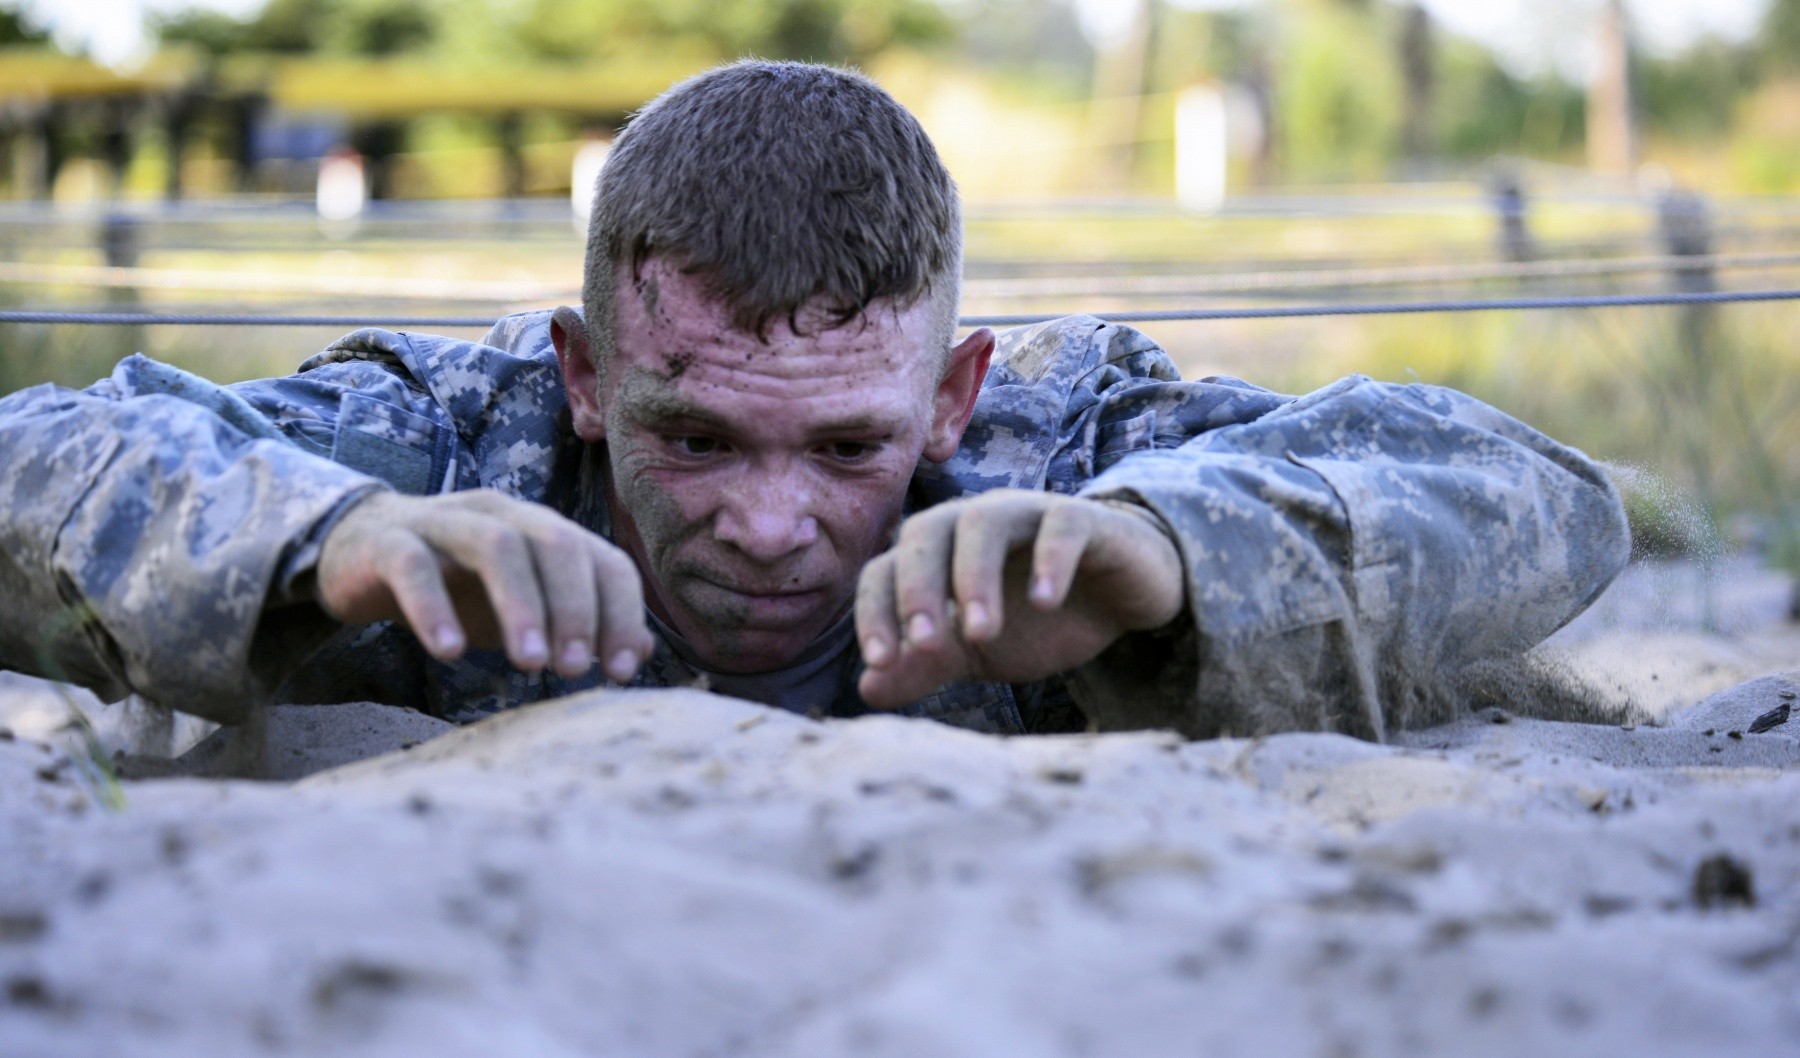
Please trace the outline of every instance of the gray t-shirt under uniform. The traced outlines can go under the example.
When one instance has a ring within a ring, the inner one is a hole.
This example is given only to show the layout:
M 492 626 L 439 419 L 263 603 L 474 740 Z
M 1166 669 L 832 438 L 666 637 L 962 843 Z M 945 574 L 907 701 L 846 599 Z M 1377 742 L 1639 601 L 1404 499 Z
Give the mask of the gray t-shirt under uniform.
M 853 614 L 847 612 L 815 640 L 793 664 L 772 671 L 747 674 L 720 673 L 704 667 L 691 643 L 649 610 L 645 611 L 653 631 L 679 664 L 692 672 L 691 682 L 711 691 L 811 716 L 841 715 L 845 711 L 840 702 L 847 690 L 854 698 L 854 687 L 860 670 L 858 649 L 855 642 Z

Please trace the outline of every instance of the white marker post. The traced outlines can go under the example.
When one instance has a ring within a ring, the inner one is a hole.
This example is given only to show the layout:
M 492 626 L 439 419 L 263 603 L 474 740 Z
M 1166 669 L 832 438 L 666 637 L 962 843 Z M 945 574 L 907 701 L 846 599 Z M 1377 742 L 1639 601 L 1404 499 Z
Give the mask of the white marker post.
M 316 193 L 316 206 L 321 220 L 328 230 L 346 230 L 354 227 L 365 206 L 368 193 L 366 173 L 363 158 L 355 151 L 339 148 L 321 158 Z
M 591 213 L 598 179 L 612 144 L 610 139 L 596 136 L 589 136 L 582 141 L 574 156 L 571 173 L 571 205 L 577 230 L 585 230 Z
M 1176 200 L 1182 208 L 1208 212 L 1217 211 L 1225 202 L 1229 150 L 1226 100 L 1222 91 L 1215 85 L 1196 85 L 1179 91 L 1175 108 L 1175 164 Z

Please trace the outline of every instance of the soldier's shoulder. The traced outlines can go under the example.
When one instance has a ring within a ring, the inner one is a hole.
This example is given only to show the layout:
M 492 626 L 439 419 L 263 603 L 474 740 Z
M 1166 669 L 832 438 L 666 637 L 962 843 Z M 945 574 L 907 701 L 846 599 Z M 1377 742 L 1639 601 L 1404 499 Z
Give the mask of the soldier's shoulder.
M 998 381 L 1029 385 L 1056 384 L 1071 387 L 1097 372 L 1149 378 L 1161 381 L 1179 381 L 1179 374 L 1169 356 L 1157 342 L 1132 326 L 1110 323 L 1093 315 L 1074 315 L 1007 330 L 997 335 L 993 371 Z
M 499 319 L 479 340 L 417 332 L 397 331 L 371 327 L 350 332 L 301 363 L 298 370 L 302 373 L 335 363 L 370 361 L 421 372 L 455 368 L 471 361 L 502 359 L 554 363 L 555 353 L 549 330 L 553 309 L 510 314 Z
M 539 406 L 552 417 L 563 405 L 560 374 L 549 328 L 551 309 L 503 316 L 481 339 L 367 328 L 346 335 L 300 365 L 300 374 L 366 363 L 405 377 L 426 392 L 456 418 L 465 421 L 486 416 L 498 405 L 510 406 L 514 415 Z

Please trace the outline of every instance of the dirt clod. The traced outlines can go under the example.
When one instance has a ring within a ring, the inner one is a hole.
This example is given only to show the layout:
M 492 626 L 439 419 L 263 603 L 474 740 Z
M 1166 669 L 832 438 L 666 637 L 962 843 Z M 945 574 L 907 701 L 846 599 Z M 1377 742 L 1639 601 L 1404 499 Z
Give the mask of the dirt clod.
M 1696 869 L 1692 885 L 1694 902 L 1703 909 L 1756 906 L 1751 868 L 1726 854 L 1720 853 L 1703 860 Z
M 1791 712 L 1791 706 L 1784 703 L 1776 708 L 1768 711 L 1756 717 L 1748 727 L 1748 731 L 1753 734 L 1763 733 L 1788 722 Z
M 0 911 L 0 944 L 13 943 L 26 943 L 38 940 L 47 930 L 47 922 L 44 916 L 36 911 Z

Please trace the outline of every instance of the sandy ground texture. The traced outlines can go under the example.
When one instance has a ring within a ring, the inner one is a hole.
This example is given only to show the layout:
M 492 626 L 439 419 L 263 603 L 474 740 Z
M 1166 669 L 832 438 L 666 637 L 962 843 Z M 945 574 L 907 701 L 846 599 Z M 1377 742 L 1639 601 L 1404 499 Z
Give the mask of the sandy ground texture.
M 692 691 L 601 693 L 533 707 L 291 784 L 188 779 L 125 782 L 123 809 L 104 808 L 80 758 L 23 738 L 0 741 L 0 1047 L 4 1055 L 847 1055 L 996 1058 L 1014 1055 L 1784 1055 L 1800 1046 L 1800 718 L 1749 727 L 1795 701 L 1796 678 L 1774 675 L 1722 693 L 1658 726 L 1604 727 L 1526 721 L 1493 709 L 1386 747 L 1323 734 L 1187 744 L 1163 733 L 998 739 L 897 717 L 822 723 Z
M 1800 665 L 1800 625 L 1788 617 L 1796 586 L 1791 577 L 1765 568 L 1751 556 L 1724 557 L 1708 570 L 1688 561 L 1646 562 L 1631 565 L 1588 610 L 1539 649 L 1543 655 L 1558 658 L 1612 700 L 1653 718 L 1666 716 L 1713 693 L 1755 677 Z
M 1786 622 L 1787 580 L 1727 563 L 1703 592 L 1693 567 L 1638 565 L 1545 651 L 1651 721 L 1628 727 L 1547 723 L 1492 709 L 1384 747 L 1321 734 L 1188 744 L 1162 733 L 1002 740 L 897 718 L 821 723 L 695 692 L 602 693 L 526 709 L 466 729 L 376 705 L 275 708 L 251 734 L 0 673 L 0 1058 L 76 1055 L 374 1055 L 969 1056 L 1800 1055 L 1800 671 L 1800 630 Z M 130 779 L 113 786 L 67 723 L 72 702 L 91 718 L 96 744 Z

